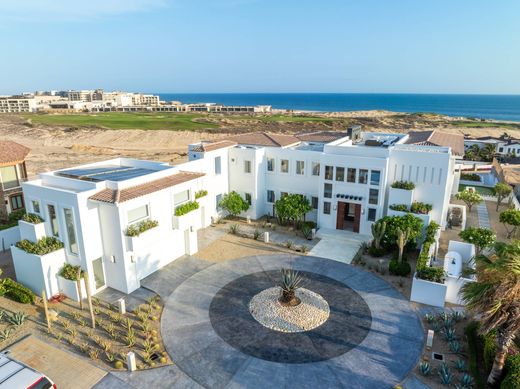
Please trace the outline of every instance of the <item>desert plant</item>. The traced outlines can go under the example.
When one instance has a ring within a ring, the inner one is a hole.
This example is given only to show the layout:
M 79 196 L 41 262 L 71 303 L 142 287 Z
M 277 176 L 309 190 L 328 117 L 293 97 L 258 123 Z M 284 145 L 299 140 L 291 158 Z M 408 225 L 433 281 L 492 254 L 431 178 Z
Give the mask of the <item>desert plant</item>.
M 471 388 L 473 385 L 474 384 L 474 380 L 472 376 L 466 373 L 464 373 L 460 380 L 460 384 L 465 388 Z
M 309 250 L 309 248 L 305 245 L 301 245 L 300 250 L 303 254 L 306 254 Z
M 426 313 L 424 317 L 426 321 L 430 324 L 435 321 L 435 316 L 429 313 Z
M 8 322 L 18 327 L 24 324 L 27 317 L 27 316 L 28 315 L 23 312 L 15 312 L 8 316 Z
M 402 263 L 404 248 L 408 241 L 410 234 L 410 230 L 408 229 L 402 230 L 402 229 L 398 227 L 397 230 L 397 238 L 396 242 L 398 247 L 398 263 Z
M 285 243 L 286 248 L 291 249 L 293 248 L 294 244 L 291 240 L 287 240 Z
M 465 360 L 460 358 L 455 361 L 454 360 L 455 369 L 460 372 L 464 372 L 467 370 L 467 366 Z
M 127 318 L 123 321 L 122 325 L 126 330 L 130 330 L 131 329 L 133 325 L 133 321 L 129 318 Z
M 231 224 L 229 228 L 229 232 L 234 235 L 237 235 L 239 232 L 240 228 L 238 224 Z
M 419 368 L 421 375 L 425 376 L 429 376 L 431 374 L 432 370 L 430 363 L 426 362 L 422 362 L 419 364 Z
M 99 357 L 99 350 L 93 347 L 89 349 L 88 353 L 89 357 L 93 360 L 97 360 Z
M 135 331 L 131 328 L 127 331 L 127 333 L 125 337 L 126 345 L 129 347 L 131 347 L 135 345 L 136 339 Z
M 463 312 L 459 311 L 454 311 L 451 315 L 452 319 L 456 322 L 460 322 L 460 321 L 464 320 L 465 316 L 465 314 Z
M 386 229 L 386 221 L 382 220 L 380 220 L 372 224 L 371 228 L 372 234 L 374 238 L 373 245 L 378 251 L 381 247 L 381 240 L 383 237 L 385 233 Z
M 258 240 L 260 238 L 261 234 L 260 230 L 256 229 L 255 229 L 253 233 L 253 238 L 254 240 Z
M 83 343 L 79 345 L 80 351 L 86 354 L 87 353 L 88 353 L 90 347 L 88 342 L 83 342 Z
M 7 328 L 1 331 L 0 332 L 0 341 L 4 341 L 8 339 L 10 336 L 12 332 L 12 330 L 11 328 Z
M 441 382 L 444 385 L 450 385 L 454 377 L 446 363 L 442 362 L 439 369 L 439 374 Z
M 451 342 L 457 339 L 457 336 L 454 328 L 445 328 L 443 331 L 446 341 Z
M 117 360 L 114 364 L 115 369 L 122 369 L 123 367 L 123 362 L 119 360 Z
M 308 240 L 312 240 L 312 229 L 309 225 L 305 224 L 303 224 L 301 230 L 304 237 L 305 238 Z
M 411 270 L 410 264 L 406 261 L 399 262 L 397 259 L 394 259 L 390 261 L 389 266 L 389 271 L 391 274 L 399 276 L 404 277 L 408 276 L 410 274 Z M 404 285 L 404 281 L 401 278 L 398 282 L 401 287 Z
M 497 198 L 497 202 L 496 209 L 497 213 L 499 210 L 499 208 L 505 198 L 511 194 L 512 190 L 511 186 L 505 183 L 497 183 L 494 188 L 494 193 Z
M 285 305 L 298 305 L 300 301 L 295 294 L 296 290 L 301 286 L 303 280 L 300 274 L 296 271 L 292 269 L 281 269 L 281 282 L 280 286 L 282 290 L 282 293 L 280 298 L 280 302 Z
M 107 360 L 107 361 L 111 363 L 115 361 L 115 355 L 112 353 L 108 351 L 105 351 L 105 356 Z
M 462 351 L 462 348 L 460 342 L 456 341 L 457 340 L 453 340 L 449 342 L 449 347 L 450 349 L 453 353 L 458 354 Z
M 482 196 L 478 193 L 476 191 L 472 191 L 467 189 L 465 190 L 456 194 L 456 199 L 460 200 L 464 202 L 468 208 L 468 209 L 470 213 L 473 206 L 482 202 Z

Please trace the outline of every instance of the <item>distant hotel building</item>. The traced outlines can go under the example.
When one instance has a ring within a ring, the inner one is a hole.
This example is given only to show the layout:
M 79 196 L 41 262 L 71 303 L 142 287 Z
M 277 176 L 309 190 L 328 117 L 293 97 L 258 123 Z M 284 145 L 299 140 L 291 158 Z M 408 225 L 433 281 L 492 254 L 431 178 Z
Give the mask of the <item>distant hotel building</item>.
M 12 113 L 31 112 L 35 112 L 37 109 L 37 105 L 35 100 L 33 97 L 17 96 L 0 96 L 0 113 Z

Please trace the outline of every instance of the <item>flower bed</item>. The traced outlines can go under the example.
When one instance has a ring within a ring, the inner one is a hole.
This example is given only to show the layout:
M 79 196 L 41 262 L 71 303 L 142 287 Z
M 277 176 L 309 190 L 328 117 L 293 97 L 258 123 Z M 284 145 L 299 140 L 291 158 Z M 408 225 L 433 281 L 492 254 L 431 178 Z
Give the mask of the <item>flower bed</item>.
M 199 209 L 199 203 L 195 201 L 190 201 L 178 206 L 175 210 L 175 216 L 181 216 L 186 215 L 186 214 L 195 210 Z
M 126 232 L 125 230 L 125 235 L 131 237 L 136 237 L 140 235 L 142 233 L 146 231 L 156 227 L 159 225 L 158 221 L 154 220 L 145 220 L 135 224 L 127 227 Z
M 39 215 L 32 213 L 26 213 L 28 214 L 24 214 L 21 219 L 22 220 L 28 223 L 37 224 L 43 223 L 45 221 Z
M 16 247 L 30 254 L 35 254 L 41 256 L 45 255 L 63 248 L 64 246 L 61 241 L 54 237 L 44 237 L 35 242 L 33 242 L 26 239 L 20 241 L 16 243 Z
M 430 204 L 414 201 L 411 206 L 410 209 L 411 212 L 417 214 L 428 214 L 432 209 L 432 205 Z
M 409 207 L 405 204 L 393 204 L 388 207 L 392 210 L 403 212 L 405 212 L 409 211 Z
M 195 193 L 195 199 L 197 199 L 207 196 L 208 192 L 207 190 L 200 190 Z
M 415 189 L 415 184 L 409 181 L 395 181 L 391 186 L 392 188 L 397 189 L 411 190 Z

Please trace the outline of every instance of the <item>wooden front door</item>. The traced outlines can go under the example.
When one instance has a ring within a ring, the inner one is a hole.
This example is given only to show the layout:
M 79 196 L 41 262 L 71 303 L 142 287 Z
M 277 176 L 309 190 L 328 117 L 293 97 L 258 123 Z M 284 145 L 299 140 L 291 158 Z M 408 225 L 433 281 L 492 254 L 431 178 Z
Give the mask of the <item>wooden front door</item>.
M 358 233 L 359 233 L 360 228 L 361 210 L 361 205 L 359 204 L 355 204 L 354 215 L 354 221 L 353 232 Z
M 344 227 L 344 218 L 346 203 L 342 202 L 338 202 L 337 209 L 337 220 L 336 229 L 341 229 L 341 231 Z

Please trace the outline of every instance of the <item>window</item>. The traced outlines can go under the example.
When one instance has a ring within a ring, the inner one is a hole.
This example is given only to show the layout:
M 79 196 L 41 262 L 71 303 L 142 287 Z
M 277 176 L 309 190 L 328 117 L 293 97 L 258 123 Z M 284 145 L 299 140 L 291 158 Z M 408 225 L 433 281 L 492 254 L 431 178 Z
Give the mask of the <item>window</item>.
M 380 171 L 378 170 L 373 170 L 371 171 L 371 175 L 370 184 L 373 185 L 379 185 L 380 183 Z
M 304 175 L 305 169 L 304 165 L 304 161 L 296 161 L 296 174 L 299 175 Z
M 48 218 L 50 223 L 51 229 L 53 236 L 59 236 L 59 232 L 58 223 L 56 215 L 56 210 L 54 205 L 49 205 L 47 206 L 48 212 Z
M 344 170 L 346 170 L 342 167 L 336 167 L 336 181 L 344 181 Z
M 32 200 L 31 202 L 32 206 L 32 209 L 34 213 L 40 214 L 40 202 L 36 200 Z
M 333 167 L 331 166 L 325 166 L 325 179 L 328 180 L 333 180 Z
M 23 197 L 20 193 L 20 195 L 17 195 L 10 197 L 11 210 L 15 210 L 22 209 L 24 206 L 23 201 Z
M 332 198 L 332 184 L 326 183 L 324 185 L 324 197 L 327 198 Z
M 320 174 L 320 163 L 318 162 L 312 162 L 312 175 L 315 176 L 319 176 Z
M 148 205 L 144 205 L 137 208 L 128 211 L 127 213 L 128 225 L 134 224 L 148 218 L 149 216 L 149 210 Z
M 276 202 L 275 201 L 275 195 L 274 191 L 270 190 L 267 190 L 267 202 L 272 203 Z
M 1 181 L 3 184 L 3 188 L 6 189 L 14 188 L 19 186 L 19 183 L 16 171 L 16 167 L 14 166 L 7 166 L 5 167 L 0 167 L 0 175 Z
M 280 198 L 281 197 L 282 198 L 288 195 L 288 192 L 281 192 Z
M 282 159 L 281 162 L 280 167 L 280 171 L 283 173 L 288 173 L 289 171 L 289 161 L 286 159 Z
M 376 209 L 374 208 L 369 208 L 368 211 L 367 220 L 370 221 L 375 221 L 376 219 Z
M 313 209 L 318 209 L 319 198 L 315 196 L 312 196 L 311 199 L 311 205 Z
M 251 173 L 251 162 L 252 161 L 246 160 L 244 162 L 244 172 L 247 173 Z
M 356 182 L 356 169 L 354 168 L 348 168 L 347 173 L 347 182 L 354 183 Z
M 378 200 L 379 190 L 377 189 L 370 189 L 369 194 L 369 204 L 377 205 L 378 204 Z
M 268 158 L 267 163 L 267 170 L 271 172 L 275 171 L 274 170 L 275 162 L 274 158 Z
M 219 156 L 214 158 L 214 171 L 215 175 L 220 175 L 221 173 L 221 157 Z
M 177 206 L 189 201 L 190 195 L 189 190 L 187 190 L 174 194 L 174 206 L 177 207 Z
M 251 207 L 252 203 L 252 197 L 251 193 L 245 193 L 245 200 Z
M 363 184 L 367 184 L 368 182 L 368 170 L 366 169 L 361 169 L 359 170 L 358 183 Z
M 499 147 L 498 151 L 501 152 L 503 152 L 504 148 L 503 147 Z
M 215 200 L 216 204 L 216 208 L 219 212 L 222 209 L 220 205 L 220 203 L 222 199 L 222 194 L 217 194 L 219 195 L 216 195 Z
M 330 214 L 331 212 L 331 203 L 329 202 L 324 202 L 323 205 L 323 213 L 326 214 Z
M 65 223 L 67 234 L 69 251 L 73 254 L 78 254 L 78 245 L 77 245 L 75 229 L 73 215 L 71 208 L 64 208 L 63 210 Z

